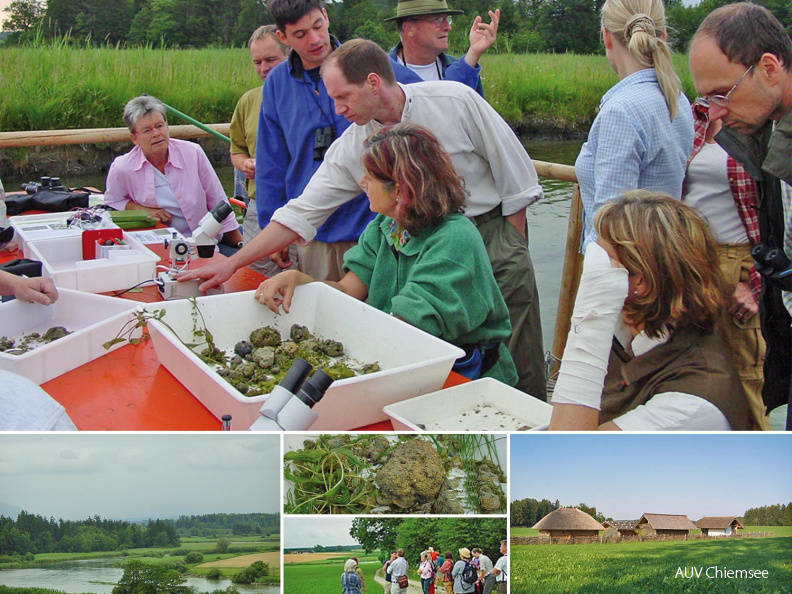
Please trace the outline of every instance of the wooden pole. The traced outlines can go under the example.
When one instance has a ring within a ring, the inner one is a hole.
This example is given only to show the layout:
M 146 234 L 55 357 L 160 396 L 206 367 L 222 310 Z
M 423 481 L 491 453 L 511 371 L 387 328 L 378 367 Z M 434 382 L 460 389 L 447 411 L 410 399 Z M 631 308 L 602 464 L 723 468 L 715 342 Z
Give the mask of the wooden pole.
M 559 298 L 557 310 L 553 344 L 551 352 L 554 361 L 549 378 L 554 378 L 558 371 L 569 331 L 571 318 L 582 269 L 583 257 L 580 251 L 580 247 L 583 225 L 583 207 L 578 184 L 574 184 L 573 188 L 568 227 L 567 237 Z
M 110 142 L 130 142 L 130 133 L 128 128 L 117 128 L 80 129 L 38 131 L 0 132 L 0 148 L 6 148 L 32 146 L 45 146 Z M 203 137 L 209 137 L 210 133 L 202 130 L 192 125 L 171 125 L 169 128 L 170 136 L 174 138 L 187 139 Z M 229 134 L 230 123 L 208 125 L 210 128 L 223 134 Z
M 533 163 L 538 175 L 541 177 L 576 183 L 577 179 L 574 166 L 566 165 L 555 163 L 533 160 Z

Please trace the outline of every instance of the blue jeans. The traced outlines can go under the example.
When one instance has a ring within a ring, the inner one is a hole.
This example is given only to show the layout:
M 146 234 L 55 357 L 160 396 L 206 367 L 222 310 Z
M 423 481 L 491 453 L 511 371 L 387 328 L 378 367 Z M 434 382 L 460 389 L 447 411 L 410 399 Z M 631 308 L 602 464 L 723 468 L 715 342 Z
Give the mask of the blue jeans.
M 433 580 L 430 578 L 421 578 L 421 583 L 423 594 L 428 594 L 429 592 L 429 587 Z

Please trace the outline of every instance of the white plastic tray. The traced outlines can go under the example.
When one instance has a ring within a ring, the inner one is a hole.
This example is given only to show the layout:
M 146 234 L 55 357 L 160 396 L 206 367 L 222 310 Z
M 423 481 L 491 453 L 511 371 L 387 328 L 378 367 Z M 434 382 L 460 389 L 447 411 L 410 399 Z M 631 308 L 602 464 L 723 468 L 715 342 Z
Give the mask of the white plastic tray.
M 477 380 L 386 406 L 384 412 L 390 417 L 395 430 L 440 431 L 505 431 L 526 430 L 545 425 L 550 421 L 552 406 L 492 378 L 482 378 Z
M 23 302 L 17 299 L 0 304 L 0 335 L 18 339 L 33 332 L 43 333 L 52 326 L 62 326 L 74 333 L 20 355 L 10 355 L 0 351 L 0 369 L 18 373 L 40 384 L 89 362 L 109 352 L 101 346 L 115 337 L 127 321 L 133 319 L 138 302 L 59 288 L 59 298 L 51 307 Z M 119 348 L 122 342 L 110 349 Z
M 128 289 L 144 281 L 154 278 L 155 269 L 160 257 L 125 232 L 122 240 L 132 248 L 121 254 L 112 254 L 115 258 L 88 260 L 82 261 L 82 240 L 81 235 L 70 236 L 53 239 L 45 239 L 28 241 L 25 248 L 26 256 L 42 262 L 42 274 L 52 278 L 58 288 L 64 288 L 96 293 Z
M 81 236 L 82 229 L 75 227 L 68 227 L 66 221 L 75 213 L 67 211 L 55 213 L 45 213 L 30 215 L 20 215 L 9 217 L 9 222 L 15 230 L 15 239 L 26 258 L 32 257 L 28 242 L 47 239 L 57 239 L 67 237 Z M 112 228 L 117 227 L 111 220 L 105 220 L 101 226 Z
M 231 349 L 239 340 L 246 340 L 252 330 L 267 325 L 276 326 L 285 337 L 294 322 L 306 326 L 315 336 L 342 341 L 346 355 L 364 362 L 378 362 L 382 372 L 336 381 L 313 410 L 320 414 L 311 430 L 349 430 L 387 419 L 382 407 L 395 402 L 437 390 L 443 385 L 455 360 L 464 354 L 462 350 L 321 283 L 314 283 L 296 288 L 290 314 L 276 315 L 255 300 L 252 291 L 204 297 L 196 299 L 206 325 L 220 349 Z M 160 322 L 151 321 L 148 325 L 159 360 L 178 380 L 216 416 L 232 414 L 234 428 L 247 429 L 259 416 L 259 410 L 268 396 L 244 397 L 207 366 Z M 193 341 L 194 307 L 188 299 L 155 304 L 167 311 L 163 319 L 186 342 Z

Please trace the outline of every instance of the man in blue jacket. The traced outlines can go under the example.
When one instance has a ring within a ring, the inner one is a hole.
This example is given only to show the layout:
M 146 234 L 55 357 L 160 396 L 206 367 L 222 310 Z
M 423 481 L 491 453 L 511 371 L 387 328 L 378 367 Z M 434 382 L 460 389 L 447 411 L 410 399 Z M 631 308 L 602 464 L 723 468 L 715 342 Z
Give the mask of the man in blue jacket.
M 256 196 L 266 197 L 258 206 L 259 227 L 266 227 L 274 211 L 300 194 L 323 160 L 327 148 L 350 124 L 345 118 L 335 113 L 335 105 L 328 95 L 319 72 L 321 65 L 340 43 L 329 32 L 329 18 L 321 0 L 270 0 L 268 7 L 278 29 L 277 37 L 293 50 L 288 60 L 272 70 L 263 87 L 256 153 Z M 365 194 L 361 194 L 334 213 L 311 244 L 299 247 L 299 265 L 303 272 L 321 280 L 339 280 L 343 275 L 343 256 L 346 250 L 353 246 L 367 224 L 374 217 Z M 400 82 L 408 83 L 421 81 L 418 76 L 401 66 L 396 74 Z M 288 250 L 271 255 L 273 260 L 288 265 Z
M 495 42 L 501 10 L 489 11 L 491 23 L 484 23 L 479 15 L 475 18 L 469 34 L 470 46 L 464 57 L 458 59 L 445 53 L 449 46 L 448 37 L 451 29 L 452 15 L 462 13 L 462 11 L 449 9 L 446 0 L 402 0 L 398 3 L 396 16 L 385 20 L 395 22 L 401 41 L 389 52 L 389 56 L 395 61 L 409 68 L 425 80 L 450 80 L 462 83 L 474 89 L 483 97 L 483 89 L 480 78 L 479 58 Z

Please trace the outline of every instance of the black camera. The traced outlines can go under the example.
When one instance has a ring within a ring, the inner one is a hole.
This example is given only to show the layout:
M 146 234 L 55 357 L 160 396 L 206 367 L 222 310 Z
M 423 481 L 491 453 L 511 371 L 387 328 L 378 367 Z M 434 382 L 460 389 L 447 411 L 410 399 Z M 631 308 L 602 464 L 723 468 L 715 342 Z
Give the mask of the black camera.
M 322 161 L 327 150 L 335 138 L 335 129 L 331 126 L 326 126 L 321 128 L 317 128 L 315 132 L 313 150 L 313 157 L 314 161 Z
M 784 290 L 788 291 L 792 290 L 792 263 L 789 258 L 782 249 L 777 247 L 769 248 L 765 245 L 761 243 L 754 246 L 751 251 L 751 255 L 755 262 L 756 269 L 764 278 L 780 287 Z

